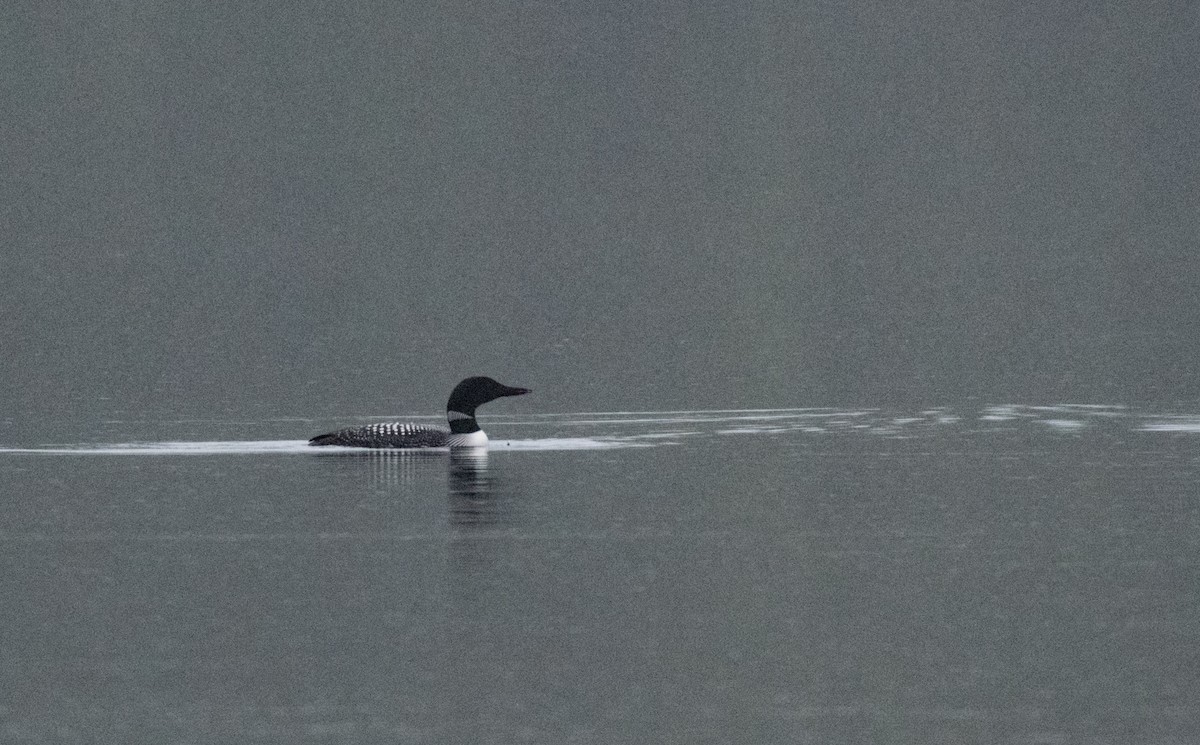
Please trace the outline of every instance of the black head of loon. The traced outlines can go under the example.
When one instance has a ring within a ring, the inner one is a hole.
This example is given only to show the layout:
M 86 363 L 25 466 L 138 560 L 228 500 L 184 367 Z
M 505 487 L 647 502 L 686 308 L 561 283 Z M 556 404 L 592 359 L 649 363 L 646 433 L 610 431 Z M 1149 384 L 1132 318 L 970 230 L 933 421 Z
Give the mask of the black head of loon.
M 475 411 L 477 407 L 501 397 L 521 395 L 528 393 L 530 389 L 506 386 L 489 377 L 478 376 L 464 379 L 453 389 L 447 403 L 447 419 L 452 433 L 463 434 L 480 431 L 475 419 Z
M 500 383 L 489 377 L 477 376 L 464 379 L 452 391 L 447 403 L 447 411 L 457 412 L 473 417 L 477 407 L 501 397 L 521 395 L 529 393 L 530 389 L 507 386 Z

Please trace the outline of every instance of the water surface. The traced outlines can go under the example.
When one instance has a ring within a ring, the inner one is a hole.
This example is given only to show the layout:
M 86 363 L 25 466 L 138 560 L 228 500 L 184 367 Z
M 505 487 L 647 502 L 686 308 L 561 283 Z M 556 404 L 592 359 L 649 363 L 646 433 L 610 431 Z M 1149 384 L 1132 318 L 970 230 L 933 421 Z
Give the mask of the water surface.
M 1193 742 L 1200 737 L 1199 612 L 1200 549 L 1200 414 L 1065 404 L 886 410 L 807 409 L 584 413 L 485 419 L 494 447 L 487 456 L 310 449 L 302 438 L 340 422 L 300 420 L 82 423 L 79 432 L 104 432 L 103 441 L 25 442 L 8 429 L 0 442 L 3 671 L 0 676 L 0 741 L 7 742 L 945 742 Z

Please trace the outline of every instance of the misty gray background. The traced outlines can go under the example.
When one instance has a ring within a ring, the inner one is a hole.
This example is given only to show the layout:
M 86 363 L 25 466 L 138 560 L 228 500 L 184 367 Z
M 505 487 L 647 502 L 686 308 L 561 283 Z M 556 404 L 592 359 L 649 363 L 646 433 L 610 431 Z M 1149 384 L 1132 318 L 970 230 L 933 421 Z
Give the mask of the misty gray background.
M 1193 2 L 434 2 L 414 3 L 15 2 L 0 9 L 0 524 L 0 740 L 78 742 L 257 741 L 642 742 L 684 738 L 773 742 L 1185 742 L 1200 732 L 1196 537 L 1200 532 L 1197 204 L 1200 4 Z M 497 447 L 482 461 L 426 453 L 322 454 L 300 438 L 372 416 L 438 412 L 454 382 L 485 373 L 535 394 L 492 404 L 483 417 Z M 821 412 L 579 416 L 568 412 L 835 406 Z M 646 447 L 559 449 L 606 433 Z
M 164 3 L 129 2 L 13 3 L 0 10 L 0 224 L 2 231 L 0 365 L 10 421 L 86 416 L 315 415 L 437 409 L 455 379 L 477 373 L 536 389 L 536 411 L 949 402 L 975 397 L 992 400 L 1173 401 L 1196 398 L 1198 62 L 1200 5 L 1190 2 L 933 2 L 584 3 L 580 2 Z

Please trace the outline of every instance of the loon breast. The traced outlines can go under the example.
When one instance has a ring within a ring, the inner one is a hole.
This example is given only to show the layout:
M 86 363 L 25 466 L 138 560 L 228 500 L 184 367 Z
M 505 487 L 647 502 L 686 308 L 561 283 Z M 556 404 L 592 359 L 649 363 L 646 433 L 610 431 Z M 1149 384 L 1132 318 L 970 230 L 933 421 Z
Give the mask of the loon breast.
M 451 433 L 448 438 L 448 444 L 450 447 L 463 448 L 487 447 L 489 440 L 486 434 L 482 429 L 477 429 L 476 431 L 467 433 Z
M 380 448 L 404 448 L 445 447 L 452 444 L 450 431 L 439 427 L 406 423 L 379 423 L 358 427 L 346 428 L 314 437 L 309 440 L 310 445 Z

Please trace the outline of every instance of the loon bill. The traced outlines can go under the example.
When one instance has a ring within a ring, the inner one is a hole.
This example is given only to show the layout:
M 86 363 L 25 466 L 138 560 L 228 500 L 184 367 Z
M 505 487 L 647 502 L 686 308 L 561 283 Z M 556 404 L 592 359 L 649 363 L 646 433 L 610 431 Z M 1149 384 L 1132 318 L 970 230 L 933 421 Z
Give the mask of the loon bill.
M 449 430 L 434 426 L 406 423 L 382 423 L 342 429 L 311 438 L 308 445 L 375 448 L 484 447 L 489 440 L 476 421 L 475 412 L 477 407 L 501 397 L 528 394 L 530 389 L 506 386 L 488 377 L 470 377 L 460 382 L 451 392 L 446 409 Z

